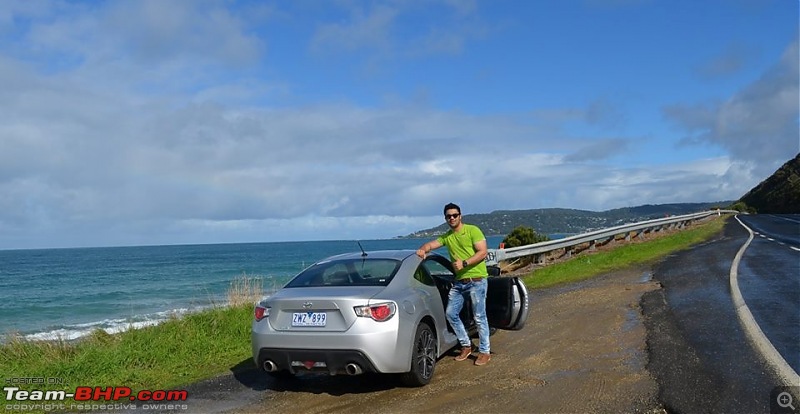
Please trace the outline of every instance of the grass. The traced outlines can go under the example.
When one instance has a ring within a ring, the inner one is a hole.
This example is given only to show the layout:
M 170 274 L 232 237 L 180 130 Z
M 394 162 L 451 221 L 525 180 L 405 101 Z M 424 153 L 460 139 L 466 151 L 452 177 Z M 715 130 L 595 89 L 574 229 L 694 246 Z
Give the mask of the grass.
M 13 378 L 41 378 L 65 381 L 61 384 L 13 384 L 23 390 L 54 391 L 59 390 L 74 391 L 77 386 L 126 386 L 138 390 L 172 390 L 228 371 L 251 357 L 250 334 L 253 306 L 263 292 L 260 279 L 244 275 L 232 282 L 228 294 L 229 306 L 216 305 L 209 310 L 173 319 L 158 325 L 111 335 L 99 330 L 78 341 L 30 341 L 18 336 L 11 336 L 0 347 L 0 366 L 5 380 Z M 534 289 L 586 279 L 595 275 L 637 264 L 650 262 L 708 239 L 721 230 L 725 220 L 717 219 L 700 225 L 652 240 L 618 247 L 613 250 L 578 256 L 568 261 L 548 266 L 523 277 L 528 287 Z
M 156 384 L 167 387 L 193 381 L 207 376 L 209 372 L 220 372 L 231 367 L 227 361 L 235 360 L 241 361 L 243 353 L 249 349 L 249 323 L 253 306 L 240 305 L 235 307 L 215 309 L 168 321 L 157 326 L 131 330 L 113 336 L 99 329 L 88 337 L 73 343 L 61 341 L 50 342 L 28 341 L 17 337 L 5 344 L 0 359 L 6 377 L 27 377 L 62 378 L 71 385 L 122 384 L 136 388 L 150 387 Z
M 600 274 L 629 267 L 629 266 L 653 262 L 671 253 L 682 250 L 709 239 L 722 230 L 726 217 L 720 217 L 690 228 L 651 240 L 629 244 L 617 247 L 612 250 L 588 254 L 584 253 L 570 260 L 544 267 L 522 277 L 528 287 L 532 289 L 549 287 L 556 285 L 584 280 Z
M 59 391 L 73 392 L 77 386 L 126 386 L 138 390 L 170 390 L 229 370 L 250 356 L 250 323 L 252 319 L 253 305 L 261 296 L 261 279 L 244 275 L 232 282 L 228 292 L 229 306 L 215 305 L 211 309 L 169 320 L 156 326 L 130 330 L 114 335 L 98 330 L 77 341 L 31 341 L 17 335 L 9 335 L 4 344 L 0 345 L 0 365 L 6 387 L 9 379 L 40 378 L 46 383 L 52 381 L 59 384 L 13 384 L 22 390 Z M 26 401 L 31 404 L 44 401 Z

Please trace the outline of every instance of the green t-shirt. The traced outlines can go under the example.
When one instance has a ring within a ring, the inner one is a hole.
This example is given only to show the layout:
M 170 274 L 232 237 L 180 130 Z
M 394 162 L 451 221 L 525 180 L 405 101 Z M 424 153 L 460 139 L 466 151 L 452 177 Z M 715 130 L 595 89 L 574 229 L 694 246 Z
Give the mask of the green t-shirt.
M 437 239 L 443 245 L 447 247 L 451 261 L 457 261 L 465 260 L 472 256 L 476 251 L 474 247 L 475 243 L 486 240 L 480 228 L 474 225 L 463 224 L 460 232 L 455 233 L 452 229 Z M 488 273 L 485 261 L 481 259 L 480 263 L 474 264 L 464 269 L 457 273 L 457 279 L 481 277 L 487 277 Z

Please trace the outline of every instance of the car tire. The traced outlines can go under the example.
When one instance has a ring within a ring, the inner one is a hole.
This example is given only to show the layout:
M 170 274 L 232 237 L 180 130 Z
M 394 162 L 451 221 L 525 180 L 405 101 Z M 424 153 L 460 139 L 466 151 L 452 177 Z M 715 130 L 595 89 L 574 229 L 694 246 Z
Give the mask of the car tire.
M 418 327 L 414 338 L 410 371 L 402 374 L 401 381 L 404 385 L 412 387 L 419 387 L 428 384 L 433 376 L 437 359 L 437 347 L 435 334 L 429 325 L 425 323 L 421 323 Z

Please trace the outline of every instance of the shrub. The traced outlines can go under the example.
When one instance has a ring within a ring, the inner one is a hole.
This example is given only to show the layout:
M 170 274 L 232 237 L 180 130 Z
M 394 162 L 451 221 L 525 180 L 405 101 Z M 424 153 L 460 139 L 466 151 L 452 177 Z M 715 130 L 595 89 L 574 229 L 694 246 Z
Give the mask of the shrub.
M 504 246 L 505 248 L 509 248 L 529 245 L 544 241 L 550 240 L 548 236 L 537 234 L 533 228 L 524 226 L 518 226 L 511 231 L 503 240 Z M 528 265 L 533 262 L 533 256 L 520 257 L 512 263 L 507 263 L 507 269 L 512 270 L 519 267 Z
M 533 228 L 522 226 L 518 226 L 509 233 L 503 240 L 505 248 L 518 247 L 533 244 L 544 241 L 550 240 L 548 236 L 537 234 Z
M 730 209 L 736 210 L 742 212 L 755 214 L 756 210 L 745 203 L 741 201 L 737 201 L 737 202 L 730 206 Z

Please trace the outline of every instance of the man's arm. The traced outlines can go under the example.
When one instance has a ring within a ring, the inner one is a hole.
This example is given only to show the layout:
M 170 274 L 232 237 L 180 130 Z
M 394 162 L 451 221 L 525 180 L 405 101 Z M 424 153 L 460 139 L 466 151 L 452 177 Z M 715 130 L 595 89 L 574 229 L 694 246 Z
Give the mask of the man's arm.
M 470 258 L 466 259 L 469 266 L 479 263 L 485 259 L 488 253 L 487 242 L 485 239 L 478 242 L 474 243 L 475 254 L 473 254 Z
M 418 256 L 424 259 L 429 252 L 443 246 L 442 245 L 441 242 L 439 242 L 437 238 L 422 245 L 416 252 Z

